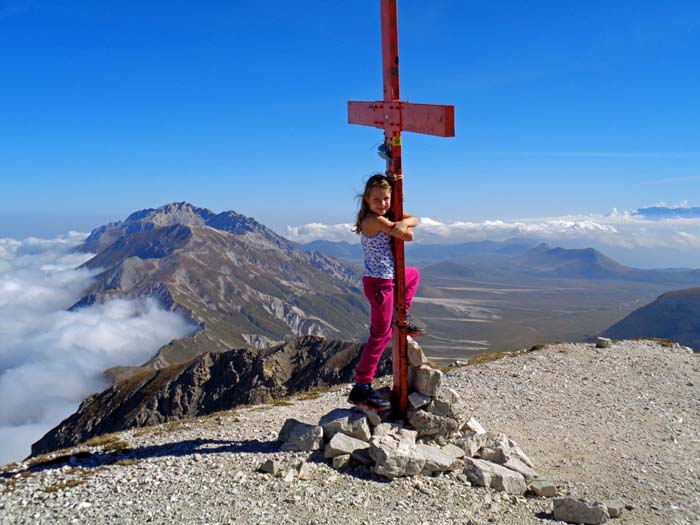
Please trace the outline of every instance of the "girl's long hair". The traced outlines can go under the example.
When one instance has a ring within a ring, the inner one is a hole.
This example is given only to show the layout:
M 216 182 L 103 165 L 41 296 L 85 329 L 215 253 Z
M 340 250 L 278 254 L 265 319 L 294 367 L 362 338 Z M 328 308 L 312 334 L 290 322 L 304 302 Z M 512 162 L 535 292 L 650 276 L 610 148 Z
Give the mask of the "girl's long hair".
M 373 188 L 378 188 L 392 192 L 393 188 L 389 178 L 385 175 L 381 174 L 375 174 L 368 179 L 363 193 L 356 196 L 360 201 L 360 207 L 356 218 L 355 227 L 351 230 L 357 234 L 361 234 L 361 229 L 362 223 L 369 213 L 370 211 L 367 201 L 367 199 Z M 391 219 L 391 211 L 389 211 L 386 216 Z

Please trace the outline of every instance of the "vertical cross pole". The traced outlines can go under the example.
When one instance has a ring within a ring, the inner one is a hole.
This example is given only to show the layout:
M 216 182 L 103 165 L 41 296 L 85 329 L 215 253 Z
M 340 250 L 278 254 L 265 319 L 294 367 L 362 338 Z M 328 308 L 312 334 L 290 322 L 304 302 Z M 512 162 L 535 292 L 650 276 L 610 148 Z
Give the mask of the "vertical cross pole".
M 393 371 L 392 408 L 396 417 L 404 418 L 407 410 L 408 400 L 408 378 L 405 290 L 405 264 L 404 241 L 393 237 L 393 247 L 395 263 L 394 312 L 394 325 L 392 333 L 392 361 Z M 400 103 L 397 0 L 381 0 L 381 11 L 384 102 L 391 107 L 394 103 L 400 112 Z M 391 153 L 391 160 L 387 162 L 387 174 L 392 180 L 392 214 L 395 221 L 403 219 L 403 183 L 401 149 L 401 123 L 400 118 L 388 119 L 384 131 L 385 150 Z
M 395 222 L 403 219 L 403 201 L 402 146 L 401 131 L 407 131 L 444 137 L 454 137 L 454 106 L 446 105 L 417 104 L 401 101 L 399 89 L 399 68 L 397 0 L 380 0 L 382 36 L 382 53 L 384 96 L 382 101 L 368 102 L 348 101 L 348 123 L 376 127 L 384 130 L 384 145 L 391 158 L 387 160 L 386 173 L 393 180 L 392 213 Z M 395 417 L 405 419 L 408 405 L 408 377 L 405 287 L 405 261 L 403 240 L 393 238 L 395 265 L 395 303 L 392 343 L 393 375 L 392 407 Z

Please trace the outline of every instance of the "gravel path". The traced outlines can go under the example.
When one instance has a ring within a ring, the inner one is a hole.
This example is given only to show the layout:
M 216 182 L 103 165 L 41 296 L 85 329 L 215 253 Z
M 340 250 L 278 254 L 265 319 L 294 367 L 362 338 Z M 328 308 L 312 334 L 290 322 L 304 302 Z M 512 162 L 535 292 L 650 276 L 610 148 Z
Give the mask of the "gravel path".
M 346 387 L 314 398 L 236 410 L 206 417 L 120 433 L 104 438 L 102 447 L 91 447 L 92 456 L 27 468 L 27 463 L 8 466 L 0 476 L 0 523 L 92 523 L 250 523 L 395 524 L 440 523 L 525 525 L 539 523 L 554 524 L 551 500 L 510 496 L 490 490 L 469 486 L 452 475 L 403 479 L 387 482 L 362 469 L 348 473 L 336 472 L 315 454 L 279 452 L 275 436 L 286 418 L 293 417 L 312 423 L 332 409 L 345 406 Z M 562 492 L 593 500 L 621 499 L 632 508 L 610 523 L 629 524 L 695 524 L 700 523 L 700 357 L 676 346 L 669 347 L 648 341 L 622 341 L 605 350 L 584 344 L 560 344 L 478 365 L 451 370 L 443 382 L 461 392 L 474 416 L 489 430 L 506 432 L 533 459 L 540 475 L 558 482 Z M 277 459 L 286 469 L 310 460 L 312 480 L 288 480 L 255 471 L 267 459 Z M 127 445 L 131 450 L 111 453 L 104 450 Z

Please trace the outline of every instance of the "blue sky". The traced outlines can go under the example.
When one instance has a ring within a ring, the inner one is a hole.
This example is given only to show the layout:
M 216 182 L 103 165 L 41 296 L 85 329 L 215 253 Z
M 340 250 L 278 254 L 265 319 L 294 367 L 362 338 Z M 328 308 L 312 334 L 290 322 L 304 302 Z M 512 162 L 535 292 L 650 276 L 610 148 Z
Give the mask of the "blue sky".
M 85 230 L 138 209 L 184 200 L 218 211 L 232 208 L 282 231 L 288 225 L 350 222 L 355 209 L 353 198 L 367 175 L 384 167 L 374 150 L 381 131 L 347 124 L 346 101 L 381 98 L 381 66 L 378 0 L 182 2 L 0 0 L 0 223 L 0 236 L 51 235 L 73 228 Z M 700 206 L 700 68 L 700 3 L 689 1 L 537 1 L 399 0 L 402 99 L 418 102 L 455 104 L 457 137 L 446 139 L 406 134 L 403 145 L 407 211 L 439 221 L 477 221 L 608 213 L 611 209 L 631 210 L 660 201 Z

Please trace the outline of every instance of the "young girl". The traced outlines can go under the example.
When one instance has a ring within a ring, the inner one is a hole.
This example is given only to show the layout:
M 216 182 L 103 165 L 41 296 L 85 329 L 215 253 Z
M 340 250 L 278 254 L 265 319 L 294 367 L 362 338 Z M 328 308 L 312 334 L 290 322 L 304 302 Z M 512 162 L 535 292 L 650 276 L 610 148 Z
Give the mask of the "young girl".
M 389 401 L 378 395 L 371 387 L 380 359 L 392 336 L 392 319 L 394 308 L 394 287 L 395 265 L 391 244 L 391 236 L 396 237 L 405 241 L 412 241 L 414 237 L 413 228 L 419 223 L 416 217 L 406 214 L 402 220 L 394 222 L 390 216 L 392 185 L 385 175 L 374 175 L 367 180 L 354 230 L 360 236 L 364 252 L 365 264 L 363 279 L 363 289 L 371 308 L 370 332 L 355 373 L 356 382 L 347 400 L 352 404 L 365 406 L 378 410 L 387 410 L 390 406 Z M 406 313 L 417 290 L 420 275 L 416 268 L 405 267 L 406 298 Z M 409 321 L 407 325 L 409 335 L 417 336 L 422 334 L 422 330 Z

